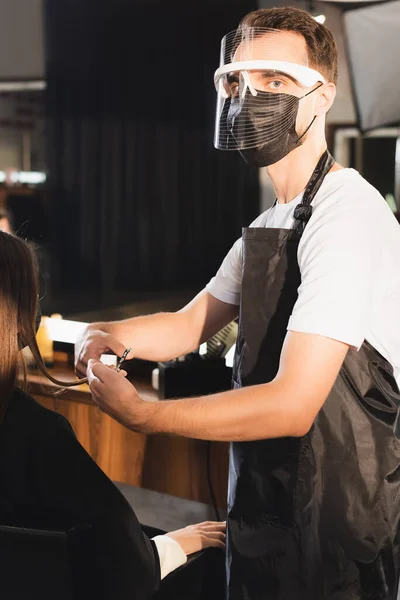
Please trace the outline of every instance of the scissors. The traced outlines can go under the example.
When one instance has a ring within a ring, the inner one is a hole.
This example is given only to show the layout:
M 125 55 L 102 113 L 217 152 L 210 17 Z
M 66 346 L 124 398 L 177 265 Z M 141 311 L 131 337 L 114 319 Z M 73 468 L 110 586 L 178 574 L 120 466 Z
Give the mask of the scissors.
M 118 361 L 117 365 L 116 372 L 119 372 L 121 368 L 122 363 L 123 363 L 130 352 L 131 351 L 131 347 L 127 347 L 120 359 Z

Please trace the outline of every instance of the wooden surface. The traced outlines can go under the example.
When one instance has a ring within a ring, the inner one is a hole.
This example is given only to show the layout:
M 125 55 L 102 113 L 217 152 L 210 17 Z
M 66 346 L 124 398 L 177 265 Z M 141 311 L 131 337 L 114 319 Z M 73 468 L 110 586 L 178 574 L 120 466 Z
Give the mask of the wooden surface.
M 57 387 L 36 372 L 28 375 L 29 392 L 43 405 L 60 413 L 69 420 L 80 442 L 105 473 L 113 480 L 209 504 L 211 503 L 207 474 L 207 452 L 210 451 L 211 478 L 218 506 L 225 507 L 227 494 L 228 452 L 228 445 L 224 443 L 208 442 L 166 435 L 149 436 L 129 431 L 100 410 L 92 401 L 88 385 L 82 385 L 75 388 L 67 388 L 61 395 L 53 396 Z M 161 401 L 149 383 L 134 381 L 135 385 L 142 398 Z M 75 380 L 73 369 L 65 364 L 50 370 L 53 376 L 66 381 Z

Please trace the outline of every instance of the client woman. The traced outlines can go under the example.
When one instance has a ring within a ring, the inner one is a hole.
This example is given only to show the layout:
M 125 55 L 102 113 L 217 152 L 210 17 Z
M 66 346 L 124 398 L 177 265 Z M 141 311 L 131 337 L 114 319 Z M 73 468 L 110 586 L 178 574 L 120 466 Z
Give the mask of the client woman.
M 65 383 L 54 379 L 48 372 L 40 355 L 36 340 L 36 318 L 38 307 L 38 270 L 34 253 L 24 241 L 11 234 L 0 232 L 0 523 L 9 525 L 53 528 L 84 523 L 90 524 L 95 543 L 96 560 L 100 577 L 104 574 L 104 598 L 120 598 L 119 591 L 130 591 L 130 597 L 139 600 L 148 598 L 157 588 L 161 578 L 185 562 L 187 555 L 210 546 L 223 548 L 225 544 L 225 524 L 215 522 L 198 524 L 149 540 L 143 532 L 132 509 L 120 492 L 89 456 L 77 440 L 67 420 L 60 415 L 44 408 L 25 392 L 18 377 L 21 359 L 21 349 L 29 347 L 40 370 L 53 382 L 64 387 L 80 383 Z

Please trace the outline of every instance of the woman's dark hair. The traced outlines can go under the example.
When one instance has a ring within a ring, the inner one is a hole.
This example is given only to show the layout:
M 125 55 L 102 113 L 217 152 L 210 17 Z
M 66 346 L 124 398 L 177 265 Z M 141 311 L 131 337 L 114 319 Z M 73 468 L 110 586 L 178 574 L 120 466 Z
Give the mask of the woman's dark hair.
M 28 243 L 12 234 L 0 231 L 0 329 L 2 342 L 0 350 L 0 423 L 3 419 L 10 398 L 17 383 L 19 366 L 23 366 L 23 359 L 21 350 L 25 347 L 29 348 L 40 371 L 50 380 L 57 385 L 64 387 L 81 384 L 83 380 L 68 383 L 60 381 L 51 376 L 46 367 L 41 356 L 36 339 L 36 317 L 38 309 L 38 279 L 39 273 L 35 251 Z

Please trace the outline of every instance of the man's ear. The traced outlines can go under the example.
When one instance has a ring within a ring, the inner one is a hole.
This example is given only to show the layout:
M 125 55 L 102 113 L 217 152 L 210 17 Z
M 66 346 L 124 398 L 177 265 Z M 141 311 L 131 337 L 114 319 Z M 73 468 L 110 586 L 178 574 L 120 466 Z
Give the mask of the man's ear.
M 315 113 L 317 116 L 326 114 L 330 109 L 334 101 L 336 94 L 336 87 L 334 83 L 330 82 L 322 85 L 317 91 L 318 96 L 315 109 Z

